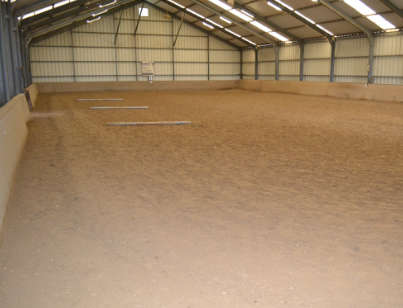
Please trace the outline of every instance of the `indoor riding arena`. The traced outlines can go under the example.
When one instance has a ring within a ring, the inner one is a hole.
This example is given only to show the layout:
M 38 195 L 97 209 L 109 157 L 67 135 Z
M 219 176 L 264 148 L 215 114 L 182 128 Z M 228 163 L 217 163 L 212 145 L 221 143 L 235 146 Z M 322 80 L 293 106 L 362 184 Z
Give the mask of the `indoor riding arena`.
M 117 0 L 1 0 L 0 5 L 0 308 L 328 308 L 403 308 L 403 0 Z

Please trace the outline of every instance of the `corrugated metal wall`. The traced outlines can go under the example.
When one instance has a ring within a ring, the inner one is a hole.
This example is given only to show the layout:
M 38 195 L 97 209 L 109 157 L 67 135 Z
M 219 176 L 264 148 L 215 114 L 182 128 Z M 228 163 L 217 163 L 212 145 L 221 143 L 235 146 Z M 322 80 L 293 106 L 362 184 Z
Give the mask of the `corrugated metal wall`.
M 369 46 L 367 38 L 343 39 L 338 38 L 336 42 L 334 65 L 334 81 L 339 82 L 351 82 L 366 83 L 368 75 L 368 60 Z M 384 84 L 403 84 L 403 34 L 386 34 L 375 38 L 374 62 L 373 75 L 375 83 Z M 308 81 L 330 81 L 331 61 L 331 45 L 327 41 L 306 43 L 304 47 L 303 70 L 303 80 Z M 279 48 L 279 69 L 278 74 L 279 80 L 299 80 L 300 76 L 300 47 L 297 45 L 286 45 Z M 258 79 L 262 79 L 271 80 L 275 78 L 275 55 L 274 48 L 269 47 L 267 48 L 262 48 L 258 50 Z M 243 79 L 255 79 L 255 71 L 254 67 L 255 55 L 253 49 L 243 50 Z
M 155 80 L 199 80 L 240 79 L 240 51 L 232 46 L 188 24 L 184 23 L 181 27 L 175 48 L 171 48 L 181 20 L 172 19 L 169 15 L 146 4 L 143 6 L 149 9 L 149 16 L 141 18 L 136 37 L 133 35 L 138 19 L 138 11 L 141 5 L 124 10 L 113 15 L 103 17 L 100 21 L 80 26 L 69 32 L 62 33 L 32 45 L 30 49 L 33 82 L 93 81 L 124 81 L 147 80 L 141 73 L 141 62 L 154 62 Z M 114 38 L 121 12 L 122 17 L 116 44 L 114 46 Z

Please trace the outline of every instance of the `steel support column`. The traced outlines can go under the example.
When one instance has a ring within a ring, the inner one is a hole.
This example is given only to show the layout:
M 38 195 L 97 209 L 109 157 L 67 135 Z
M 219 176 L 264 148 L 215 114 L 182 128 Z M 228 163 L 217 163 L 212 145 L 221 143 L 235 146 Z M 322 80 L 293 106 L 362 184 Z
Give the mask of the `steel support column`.
M 329 42 L 331 46 L 331 50 L 330 67 L 330 82 L 334 82 L 334 78 L 335 62 L 335 54 L 336 40 L 332 38 L 333 39 L 329 39 Z
M 362 31 L 367 35 L 369 43 L 368 67 L 368 71 L 367 82 L 369 83 L 373 83 L 373 73 L 374 51 L 374 38 L 372 32 L 364 26 L 332 3 L 328 0 L 319 0 L 320 3 L 326 7 L 333 11 L 348 22 Z
M 210 36 L 211 35 L 207 34 L 207 66 L 208 80 L 210 80 Z
M 241 49 L 240 52 L 240 79 L 243 80 L 243 49 Z
M 258 64 L 258 49 L 257 46 L 254 50 L 255 56 L 255 74 L 254 79 L 257 80 L 259 79 Z
M 302 81 L 304 80 L 304 43 L 301 42 L 299 46 L 300 50 L 300 55 L 299 76 L 299 80 Z
M 274 46 L 275 58 L 275 80 L 279 80 L 279 48 L 281 48 L 277 45 Z

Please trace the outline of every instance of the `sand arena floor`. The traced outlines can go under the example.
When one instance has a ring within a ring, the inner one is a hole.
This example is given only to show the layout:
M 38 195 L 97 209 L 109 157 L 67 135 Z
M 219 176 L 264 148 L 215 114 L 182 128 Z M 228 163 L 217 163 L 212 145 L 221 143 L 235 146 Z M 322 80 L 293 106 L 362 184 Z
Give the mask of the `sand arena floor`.
M 9 308 L 79 308 L 122 307 L 138 308 L 335 307 L 403 307 L 403 104 L 339 100 L 328 98 L 228 90 L 228 91 L 89 93 L 42 95 L 29 126 L 29 135 L 6 216 L 0 251 L 0 307 Z M 108 127 L 103 124 L 108 121 L 155 121 L 159 120 L 192 120 L 193 126 L 157 127 Z M 97 105 L 149 105 L 149 110 L 90 111 L 87 107 Z M 78 97 L 124 97 L 126 101 L 112 103 L 76 102 Z

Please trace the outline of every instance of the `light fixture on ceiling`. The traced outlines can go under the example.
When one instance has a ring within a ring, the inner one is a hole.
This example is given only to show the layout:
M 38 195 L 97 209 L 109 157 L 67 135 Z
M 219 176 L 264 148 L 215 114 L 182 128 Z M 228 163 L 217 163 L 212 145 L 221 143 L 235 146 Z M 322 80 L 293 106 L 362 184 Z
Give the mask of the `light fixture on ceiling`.
M 251 24 L 257 28 L 263 31 L 264 32 L 268 32 L 273 31 L 270 28 L 261 23 L 257 21 L 252 21 Z
M 218 17 L 225 22 L 229 24 L 232 24 L 232 21 L 229 19 L 225 17 L 222 16 Z
M 185 10 L 202 19 L 206 18 L 202 15 L 188 8 L 185 9 Z
M 205 20 L 209 23 L 219 28 L 223 28 L 223 26 L 215 22 L 210 19 L 206 18 Z
M 101 16 L 98 16 L 98 17 L 90 19 L 87 19 L 86 22 L 87 23 L 89 24 L 100 20 L 101 18 Z
M 252 21 L 253 19 L 249 16 L 236 9 L 231 9 L 229 12 L 232 14 L 245 21 L 248 22 Z
M 91 16 L 95 17 L 106 13 L 107 11 L 108 13 L 108 9 L 104 9 L 104 10 L 92 13 Z
M 282 9 L 273 3 L 269 1 L 268 0 L 267 5 L 268 5 L 272 7 L 273 8 L 278 11 L 282 11 Z
M 227 11 L 232 9 L 232 6 L 231 6 L 224 2 L 217 0 L 208 0 L 212 3 L 221 8 L 225 10 L 227 10 Z
M 204 22 L 201 23 L 206 27 L 210 29 L 214 29 L 214 28 L 211 24 Z
M 117 3 L 117 0 L 113 0 L 113 1 L 108 3 L 102 4 L 99 5 L 100 9 L 101 8 L 107 7 L 113 5 Z
M 172 0 L 165 0 L 183 9 L 186 7 L 184 6 L 183 5 Z

